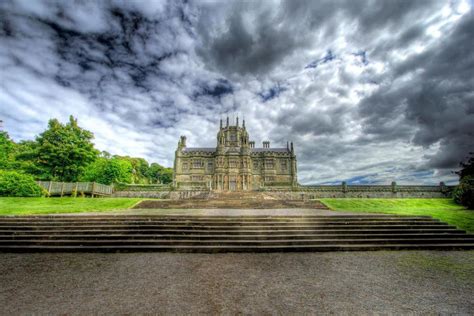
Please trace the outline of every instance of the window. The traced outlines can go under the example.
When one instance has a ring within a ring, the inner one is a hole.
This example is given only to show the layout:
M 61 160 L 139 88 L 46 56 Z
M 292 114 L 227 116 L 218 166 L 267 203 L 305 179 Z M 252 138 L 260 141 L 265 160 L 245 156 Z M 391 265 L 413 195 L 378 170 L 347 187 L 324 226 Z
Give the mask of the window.
M 183 163 L 182 166 L 182 170 L 188 170 L 188 163 Z
M 233 133 L 231 134 L 230 135 L 230 141 L 234 141 L 233 142 L 237 141 L 237 135 Z
M 273 159 L 266 159 L 265 162 L 265 169 L 272 169 L 274 168 L 274 164 Z
M 266 176 L 265 179 L 266 182 L 271 182 L 275 180 L 275 177 L 273 176 Z
M 229 167 L 232 168 L 236 168 L 237 166 L 237 161 L 235 160 L 230 160 L 229 163 Z
M 288 167 L 287 165 L 287 161 L 286 160 L 282 160 L 284 161 L 281 161 L 281 170 L 282 170 L 286 171 Z
M 203 168 L 203 162 L 200 160 L 194 160 L 193 163 L 193 168 Z
M 208 162 L 207 167 L 208 170 L 212 170 L 213 168 L 213 162 Z
M 253 161 L 253 169 L 258 169 L 259 167 L 259 162 L 257 161 Z

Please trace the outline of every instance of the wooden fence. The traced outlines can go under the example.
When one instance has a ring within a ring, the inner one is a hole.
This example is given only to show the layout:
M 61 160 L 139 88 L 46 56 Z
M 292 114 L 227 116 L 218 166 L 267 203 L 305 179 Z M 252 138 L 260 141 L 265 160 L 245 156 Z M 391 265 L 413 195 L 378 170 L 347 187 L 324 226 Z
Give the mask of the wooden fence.
M 50 196 L 60 196 L 77 194 L 78 196 L 82 194 L 94 196 L 110 196 L 113 192 L 113 185 L 106 185 L 94 182 L 65 182 L 43 181 L 36 182 L 43 188 L 47 191 Z

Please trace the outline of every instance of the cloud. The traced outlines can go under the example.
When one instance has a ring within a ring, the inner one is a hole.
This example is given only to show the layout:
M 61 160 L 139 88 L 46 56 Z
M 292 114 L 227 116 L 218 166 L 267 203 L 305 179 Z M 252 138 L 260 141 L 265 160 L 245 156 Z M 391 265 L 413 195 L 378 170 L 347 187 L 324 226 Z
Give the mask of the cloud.
M 285 146 L 287 140 L 294 141 L 298 156 L 299 178 L 302 183 L 329 183 L 341 181 L 388 183 L 394 180 L 403 183 L 456 182 L 451 172 L 473 147 L 473 66 L 472 41 L 474 26 L 472 9 L 466 1 L 330 1 L 197 2 L 179 1 L 110 1 L 104 2 L 20 1 L 0 2 L 0 116 L 14 140 L 31 139 L 45 128 L 48 119 L 54 117 L 65 121 L 71 113 L 78 118 L 81 125 L 94 132 L 97 148 L 114 153 L 139 156 L 171 166 L 179 134 L 187 135 L 190 146 L 214 146 L 219 119 L 227 114 L 244 116 L 251 136 L 257 143 L 269 139 L 274 146 Z

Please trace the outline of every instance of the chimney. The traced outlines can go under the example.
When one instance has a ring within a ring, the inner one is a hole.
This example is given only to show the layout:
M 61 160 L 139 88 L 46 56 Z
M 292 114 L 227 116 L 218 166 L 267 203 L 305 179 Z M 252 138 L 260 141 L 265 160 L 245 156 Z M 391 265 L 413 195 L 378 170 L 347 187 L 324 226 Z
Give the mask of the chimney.
M 268 141 L 263 141 L 263 148 L 270 148 L 270 142 Z
M 253 141 L 251 141 L 249 142 L 250 148 L 254 148 L 255 146 L 255 142 Z
M 236 120 L 236 125 L 238 128 L 239 124 L 239 119 L 237 115 Z
M 245 130 L 245 119 L 243 119 L 243 127 Z
M 227 115 L 226 123 L 226 127 L 229 127 L 229 118 Z
M 293 154 L 294 150 L 293 141 L 292 143 L 291 141 L 291 151 Z
M 222 129 L 223 125 L 222 119 L 220 119 L 220 129 Z

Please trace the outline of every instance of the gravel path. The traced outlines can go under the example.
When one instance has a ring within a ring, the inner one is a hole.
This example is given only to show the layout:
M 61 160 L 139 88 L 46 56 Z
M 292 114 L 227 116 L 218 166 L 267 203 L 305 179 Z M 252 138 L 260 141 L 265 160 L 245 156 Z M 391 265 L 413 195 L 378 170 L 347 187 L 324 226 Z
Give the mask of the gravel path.
M 83 254 L 0 254 L 0 315 L 35 314 L 228 314 L 400 314 L 414 313 L 431 314 L 469 314 L 474 312 L 474 251 L 433 252 L 429 251 L 392 252 L 236 254 L 185 254 L 163 253 Z

